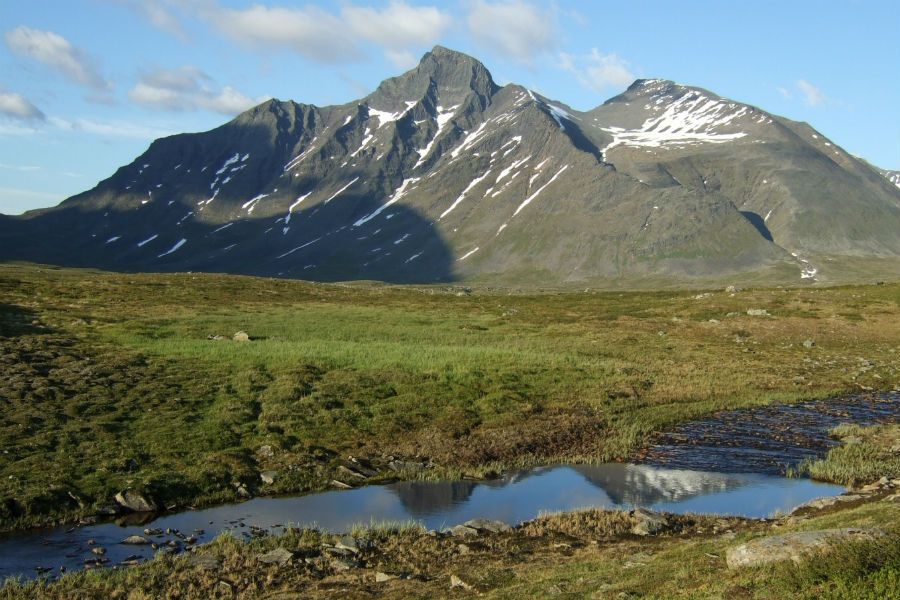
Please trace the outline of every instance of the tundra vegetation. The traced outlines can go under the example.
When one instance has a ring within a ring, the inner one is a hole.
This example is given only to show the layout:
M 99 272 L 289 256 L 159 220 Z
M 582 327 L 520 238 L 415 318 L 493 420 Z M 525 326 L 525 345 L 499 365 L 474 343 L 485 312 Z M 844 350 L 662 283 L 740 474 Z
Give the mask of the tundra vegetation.
M 346 476 L 364 463 L 368 483 L 399 477 L 490 476 L 492 472 L 541 462 L 628 459 L 656 432 L 715 411 L 896 387 L 898 368 L 898 285 L 638 292 L 480 289 L 323 284 L 209 274 L 123 274 L 6 263 L 0 266 L 0 473 L 0 525 L 4 530 L 77 520 L 110 510 L 116 493 L 128 488 L 170 509 L 236 500 L 243 495 L 311 491 L 362 480 Z M 597 511 L 545 516 L 508 532 L 465 540 L 429 535 L 413 524 L 375 527 L 352 532 L 374 544 L 355 560 L 337 564 L 324 552 L 339 538 L 306 529 L 247 543 L 225 536 L 187 556 L 159 556 L 149 563 L 118 571 L 71 573 L 54 584 L 6 582 L 2 597 L 190 598 L 227 597 L 442 597 L 475 591 L 490 597 L 786 597 L 883 598 L 900 591 L 898 504 L 885 490 L 879 495 L 773 521 L 670 515 L 666 531 L 646 538 L 629 533 L 635 517 L 626 511 Z M 839 428 L 832 433 L 845 444 L 795 471 L 855 486 L 897 476 L 897 428 Z M 727 569 L 723 555 L 734 544 L 771 533 L 837 527 L 880 527 L 888 537 L 841 543 L 815 557 L 753 569 Z M 289 560 L 280 566 L 260 560 L 269 550 L 287 548 Z M 264 470 L 279 474 L 263 484 Z
M 244 495 L 322 490 L 343 479 L 351 455 L 371 465 L 370 483 L 399 476 L 389 463 L 425 465 L 426 469 L 400 469 L 400 477 L 490 476 L 491 472 L 549 461 L 604 461 L 628 458 L 654 432 L 713 411 L 823 397 L 852 391 L 892 389 L 898 377 L 898 285 L 646 292 L 467 290 L 461 288 L 323 284 L 214 274 L 120 274 L 9 263 L 0 266 L 0 449 L 0 529 L 73 521 L 103 511 L 123 488 L 133 489 L 164 507 L 196 506 L 237 499 Z M 262 484 L 262 471 L 279 473 L 273 483 Z M 249 341 L 234 341 L 238 331 L 246 332 Z

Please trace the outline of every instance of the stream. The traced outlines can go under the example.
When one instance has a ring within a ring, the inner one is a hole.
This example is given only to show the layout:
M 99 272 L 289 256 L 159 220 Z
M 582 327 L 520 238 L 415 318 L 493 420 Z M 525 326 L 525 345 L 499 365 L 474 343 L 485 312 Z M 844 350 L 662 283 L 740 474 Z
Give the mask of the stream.
M 0 538 L 0 579 L 17 576 L 27 579 L 40 575 L 55 576 L 64 571 L 135 563 L 150 559 L 156 551 L 181 551 L 188 546 L 209 541 L 224 531 L 243 539 L 280 533 L 287 527 L 313 527 L 332 532 L 346 532 L 356 525 L 416 522 L 430 529 L 448 528 L 477 517 L 517 524 L 548 512 L 569 511 L 591 507 L 615 509 L 641 507 L 677 513 L 711 513 L 752 517 L 770 517 L 815 498 L 840 494 L 844 487 L 779 476 L 784 466 L 824 452 L 835 442 L 827 436 L 827 429 L 841 423 L 897 422 L 900 418 L 900 393 L 845 397 L 795 405 L 716 413 L 707 420 L 685 424 L 664 435 L 639 460 L 644 464 L 554 465 L 509 474 L 491 481 L 404 482 L 298 496 L 257 498 L 242 503 L 162 515 L 139 524 L 125 520 L 76 528 L 64 527 L 10 533 Z M 157 546 L 121 544 L 124 538 L 139 534 Z

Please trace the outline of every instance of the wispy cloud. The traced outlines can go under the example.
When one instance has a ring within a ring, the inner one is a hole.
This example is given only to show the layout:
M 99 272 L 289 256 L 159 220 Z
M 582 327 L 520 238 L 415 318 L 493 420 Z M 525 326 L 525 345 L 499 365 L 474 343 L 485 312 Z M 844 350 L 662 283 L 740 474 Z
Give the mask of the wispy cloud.
M 623 89 L 632 83 L 636 78 L 628 62 L 615 54 L 602 54 L 597 48 L 593 48 L 591 54 L 584 56 L 580 56 L 559 52 L 561 67 L 565 70 L 573 73 L 581 85 L 597 93 L 603 93 L 615 89 Z
M 467 23 L 471 34 L 477 43 L 510 57 L 529 66 L 533 64 L 536 57 L 557 47 L 556 22 L 555 15 L 542 10 L 532 3 L 521 0 L 508 0 L 493 2 L 482 0 L 474 0 L 468 3 Z
M 796 82 L 797 86 L 802 92 L 804 102 L 809 106 L 815 107 L 826 103 L 828 99 L 819 89 L 803 79 L 801 79 Z
M 187 111 L 208 110 L 227 115 L 234 115 L 267 100 L 268 96 L 251 98 L 228 86 L 219 89 L 212 78 L 196 67 L 186 65 L 174 70 L 158 68 L 142 73 L 137 84 L 127 95 L 133 102 L 154 110 Z
M 352 61 L 365 57 L 362 44 L 369 42 L 381 48 L 389 59 L 401 66 L 408 66 L 413 52 L 435 44 L 454 21 L 451 15 L 435 6 L 415 6 L 403 0 L 393 0 L 381 9 L 344 2 L 336 13 L 313 5 L 299 6 L 271 6 L 255 4 L 247 8 L 232 8 L 223 6 L 216 0 L 193 0 L 179 5 L 214 27 L 226 38 L 259 52 L 293 52 L 309 60 L 330 64 Z M 133 6 L 155 25 L 169 31 L 177 31 L 171 6 L 173 0 L 152 0 L 156 17 L 152 17 L 143 6 L 131 0 L 118 0 Z
M 108 92 L 112 90 L 113 85 L 101 76 L 94 60 L 81 48 L 76 47 L 63 37 L 53 32 L 33 29 L 25 26 L 20 26 L 4 34 L 4 39 L 10 50 L 16 54 L 45 64 L 73 82 L 98 92 Z
M 173 35 L 184 41 L 188 40 L 187 35 L 173 9 L 179 4 L 179 0 L 107 0 L 125 6 L 133 10 L 152 25 Z M 181 2 L 182 5 L 188 6 L 190 4 Z
M 0 114 L 14 119 L 28 121 L 44 121 L 46 118 L 45 114 L 32 103 L 19 93 L 9 92 L 0 89 Z

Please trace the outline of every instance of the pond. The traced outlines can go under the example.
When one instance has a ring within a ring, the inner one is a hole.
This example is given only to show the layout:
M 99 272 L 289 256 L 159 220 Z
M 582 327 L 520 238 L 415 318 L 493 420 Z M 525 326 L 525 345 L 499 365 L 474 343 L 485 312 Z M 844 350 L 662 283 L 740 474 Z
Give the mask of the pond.
M 779 476 L 785 466 L 825 452 L 837 442 L 829 437 L 826 430 L 840 423 L 897 422 L 900 418 L 900 393 L 849 395 L 820 401 L 717 413 L 702 421 L 687 423 L 657 437 L 655 444 L 637 458 L 640 464 L 563 465 L 543 467 L 506 475 L 490 481 L 404 482 L 294 497 L 258 498 L 241 503 L 166 515 L 139 524 L 123 520 L 80 528 L 61 528 L 11 533 L 0 539 L 0 581 L 13 575 L 31 578 L 46 568 L 48 575 L 86 567 L 87 561 L 101 561 L 106 566 L 149 559 L 156 550 L 150 546 L 121 545 L 125 537 L 142 534 L 163 550 L 180 550 L 189 544 L 207 542 L 226 530 L 241 538 L 278 533 L 288 526 L 311 527 L 342 533 L 359 524 L 417 522 L 430 529 L 448 528 L 478 517 L 514 525 L 546 513 L 586 508 L 647 508 L 678 513 L 708 513 L 767 518 L 815 498 L 840 494 L 843 487 Z
M 48 573 L 85 568 L 85 561 L 108 559 L 107 565 L 149 558 L 156 552 L 149 546 L 123 545 L 122 540 L 131 535 L 147 536 L 161 548 L 183 548 L 185 543 L 176 533 L 196 537 L 196 543 L 207 542 L 224 530 L 243 538 L 277 533 L 287 526 L 313 526 L 333 532 L 345 532 L 357 524 L 415 521 L 431 529 L 442 529 L 479 517 L 516 524 L 536 517 L 545 512 L 569 511 L 586 507 L 611 508 L 645 507 L 679 513 L 714 513 L 759 517 L 790 511 L 793 507 L 814 498 L 842 493 L 843 487 L 763 474 L 729 474 L 628 464 L 545 466 L 489 481 L 407 482 L 284 498 L 258 498 L 242 503 L 162 516 L 145 524 L 129 525 L 110 523 L 78 528 L 64 528 L 16 533 L 0 540 L 0 580 L 10 576 L 35 577 L 38 567 L 49 569 Z M 94 548 L 104 548 L 102 557 L 93 553 Z M 145 529 L 159 532 L 145 535 Z

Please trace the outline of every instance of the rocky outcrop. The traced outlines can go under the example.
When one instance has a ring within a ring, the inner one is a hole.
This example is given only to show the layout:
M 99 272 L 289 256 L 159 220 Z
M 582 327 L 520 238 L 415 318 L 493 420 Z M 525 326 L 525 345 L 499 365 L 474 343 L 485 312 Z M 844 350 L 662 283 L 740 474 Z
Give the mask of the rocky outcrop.
M 126 489 L 115 495 L 116 502 L 122 507 L 134 512 L 154 512 L 158 510 L 156 503 L 151 499 L 131 489 Z
M 886 535 L 885 531 L 878 529 L 827 529 L 800 532 L 754 539 L 746 543 L 729 549 L 726 554 L 726 560 L 729 568 L 755 567 L 786 560 L 798 562 L 805 557 L 828 548 L 836 543 L 869 539 Z

